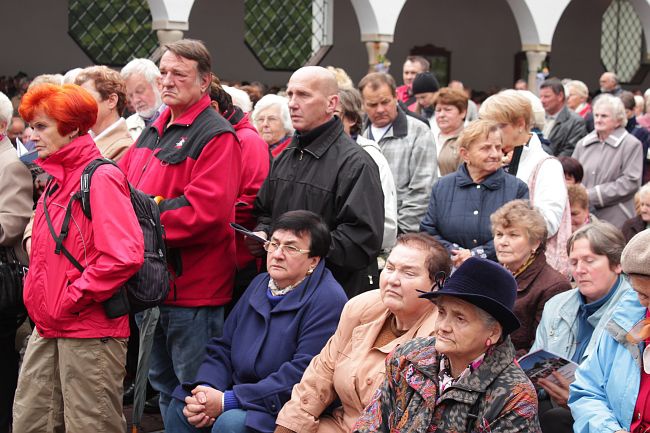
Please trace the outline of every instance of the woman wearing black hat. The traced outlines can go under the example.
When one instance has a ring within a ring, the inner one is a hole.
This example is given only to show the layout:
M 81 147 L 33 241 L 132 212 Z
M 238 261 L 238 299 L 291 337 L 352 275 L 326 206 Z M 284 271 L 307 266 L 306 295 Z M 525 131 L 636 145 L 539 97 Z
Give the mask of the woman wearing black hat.
M 484 259 L 468 258 L 439 290 L 421 295 L 434 300 L 438 308 L 435 337 L 414 339 L 398 348 L 387 360 L 386 379 L 355 425 L 354 432 L 392 431 L 413 432 L 436 431 L 453 432 L 488 431 L 511 432 L 539 432 L 536 394 L 534 388 L 514 359 L 515 351 L 508 335 L 520 326 L 513 312 L 517 285 L 511 274 L 498 264 Z

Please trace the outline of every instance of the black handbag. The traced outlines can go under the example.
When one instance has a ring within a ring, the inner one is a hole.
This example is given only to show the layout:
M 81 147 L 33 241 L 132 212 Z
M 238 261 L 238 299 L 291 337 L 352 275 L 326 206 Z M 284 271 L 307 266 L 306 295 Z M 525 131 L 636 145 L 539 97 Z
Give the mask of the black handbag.
M 23 266 L 19 261 L 13 249 L 9 247 L 0 247 L 0 317 L 4 318 L 3 322 L 16 319 L 16 326 L 20 326 L 25 319 L 27 315 L 23 300 L 23 283 L 24 277 L 27 271 L 27 267 Z

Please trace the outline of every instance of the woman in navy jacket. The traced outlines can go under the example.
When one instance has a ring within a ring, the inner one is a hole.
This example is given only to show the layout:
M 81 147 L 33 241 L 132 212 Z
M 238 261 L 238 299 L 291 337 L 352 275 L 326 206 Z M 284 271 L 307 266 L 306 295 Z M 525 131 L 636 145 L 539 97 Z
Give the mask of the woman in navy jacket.
M 290 399 L 293 385 L 299 382 L 304 371 L 314 355 L 318 354 L 337 327 L 342 308 L 347 300 L 344 291 L 325 267 L 323 258 L 327 255 L 331 241 L 328 229 L 319 216 L 309 211 L 300 210 L 285 213 L 274 224 L 270 240 L 266 244 L 268 273 L 259 274 L 251 283 L 225 322 L 223 336 L 211 340 L 207 347 L 207 355 L 199 370 L 195 381 L 177 388 L 165 420 L 166 430 L 174 432 L 216 432 L 223 431 L 246 432 L 274 432 L 276 416 L 286 401 Z
M 528 188 L 524 182 L 506 173 L 502 167 L 502 140 L 498 124 L 487 120 L 477 120 L 467 126 L 457 140 L 460 154 L 463 163 L 455 172 L 441 178 L 433 187 L 427 212 L 420 226 L 421 231 L 425 231 L 431 235 L 450 251 L 454 267 L 459 267 L 468 257 L 475 256 L 496 261 L 496 255 L 491 230 L 490 215 L 504 204 L 515 199 L 528 198 Z

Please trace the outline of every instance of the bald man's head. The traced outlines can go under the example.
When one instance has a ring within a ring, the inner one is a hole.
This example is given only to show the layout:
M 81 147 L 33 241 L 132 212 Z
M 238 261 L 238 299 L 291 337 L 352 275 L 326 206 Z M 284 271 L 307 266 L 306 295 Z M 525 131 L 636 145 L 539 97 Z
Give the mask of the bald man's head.
M 331 120 L 338 103 L 338 86 L 334 74 L 323 67 L 315 66 L 308 66 L 299 69 L 293 73 L 287 86 L 287 95 L 289 99 L 289 107 L 293 126 L 296 130 L 305 133 Z

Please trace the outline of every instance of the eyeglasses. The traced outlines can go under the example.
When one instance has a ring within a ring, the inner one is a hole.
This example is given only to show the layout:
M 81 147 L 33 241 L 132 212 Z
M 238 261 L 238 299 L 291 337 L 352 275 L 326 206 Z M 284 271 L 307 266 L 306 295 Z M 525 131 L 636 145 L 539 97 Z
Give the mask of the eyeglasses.
M 267 252 L 272 253 L 279 249 L 283 251 L 286 254 L 290 256 L 297 256 L 300 254 L 306 254 L 310 252 L 310 250 L 304 250 L 291 245 L 287 245 L 279 244 L 273 241 L 268 241 L 264 243 L 264 248 Z

